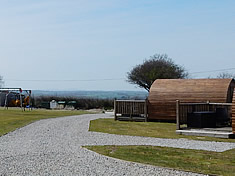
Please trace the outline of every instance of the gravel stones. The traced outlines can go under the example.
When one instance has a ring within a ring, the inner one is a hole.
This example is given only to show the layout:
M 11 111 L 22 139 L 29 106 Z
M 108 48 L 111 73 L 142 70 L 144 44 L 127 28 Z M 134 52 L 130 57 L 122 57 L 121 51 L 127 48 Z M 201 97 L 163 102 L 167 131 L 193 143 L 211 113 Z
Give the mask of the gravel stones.
M 109 118 L 112 116 L 105 114 L 94 114 L 90 115 L 84 115 L 42 120 L 35 122 L 8 134 L 0 137 L 0 176 L 7 175 L 31 175 L 83 175 L 109 175 L 163 175 L 201 175 L 199 174 L 180 171 L 147 165 L 124 161 L 104 156 L 81 147 L 87 145 L 144 145 L 167 146 L 172 147 L 216 151 L 220 152 L 230 149 L 235 148 L 235 143 L 210 142 L 206 141 L 195 141 L 183 139 L 164 139 L 144 137 L 127 136 L 108 134 L 93 132 L 88 132 L 89 124 L 90 120 L 101 118 Z

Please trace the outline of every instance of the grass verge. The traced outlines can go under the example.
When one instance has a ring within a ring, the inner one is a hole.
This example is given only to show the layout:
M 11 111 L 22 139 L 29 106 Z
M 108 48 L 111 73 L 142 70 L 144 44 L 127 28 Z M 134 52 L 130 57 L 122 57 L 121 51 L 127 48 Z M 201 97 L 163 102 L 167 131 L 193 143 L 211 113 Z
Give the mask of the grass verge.
M 146 146 L 86 146 L 87 149 L 92 150 L 96 152 L 107 156 L 130 161 L 148 164 L 158 166 L 172 168 L 179 170 L 189 171 L 198 173 L 209 174 L 214 174 L 219 175 L 230 176 L 234 175 L 235 171 L 235 149 L 219 153 L 217 152 L 212 152 L 199 150 L 183 149 L 179 149 L 166 147 Z
M 59 117 L 75 115 L 79 115 L 84 114 L 89 112 L 83 111 L 75 111 L 55 110 L 39 110 L 27 111 L 22 112 L 21 109 L 17 108 L 9 108 L 8 110 L 1 108 L 0 109 L 0 136 L 5 134 L 18 128 L 24 126 L 37 120 L 49 118 Z
M 217 141 L 220 142 L 235 142 L 235 139 L 223 139 L 211 137 L 204 137 L 192 136 L 180 135 L 175 133 L 176 128 L 176 124 L 172 123 L 149 122 L 135 122 L 119 121 L 115 121 L 112 119 L 99 119 L 91 121 L 89 130 L 92 131 L 107 133 L 123 135 L 140 136 L 150 137 L 165 138 L 185 138 L 195 140 Z

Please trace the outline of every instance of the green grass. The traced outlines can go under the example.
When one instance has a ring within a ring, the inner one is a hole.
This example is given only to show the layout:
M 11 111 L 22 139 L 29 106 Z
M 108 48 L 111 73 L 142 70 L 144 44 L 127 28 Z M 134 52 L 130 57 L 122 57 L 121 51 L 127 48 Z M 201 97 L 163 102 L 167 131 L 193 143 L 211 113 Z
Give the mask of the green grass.
M 234 175 L 235 171 L 235 149 L 219 153 L 217 152 L 213 152 L 198 150 L 182 149 L 170 148 L 166 147 L 146 146 L 87 146 L 86 148 L 94 151 L 101 154 L 112 157 L 130 161 L 142 163 L 149 164 L 157 166 L 172 168 L 180 170 L 189 171 L 198 173 L 211 174 L 230 176 Z
M 176 128 L 176 124 L 172 123 L 149 122 L 137 122 L 119 121 L 115 121 L 112 119 L 99 119 L 91 121 L 89 130 L 92 131 L 107 133 L 124 135 L 139 136 L 151 137 L 166 138 L 185 138 L 195 140 L 205 140 L 209 141 L 228 142 L 235 142 L 235 139 L 224 139 L 209 137 L 202 137 L 192 136 L 180 135 L 175 133 Z
M 18 128 L 24 126 L 37 120 L 49 118 L 60 117 L 67 116 L 84 114 L 88 112 L 85 111 L 75 111 L 55 110 L 37 110 L 29 111 L 27 110 L 23 112 L 18 108 L 9 108 L 8 110 L 6 109 L 0 108 L 0 136 L 5 134 Z

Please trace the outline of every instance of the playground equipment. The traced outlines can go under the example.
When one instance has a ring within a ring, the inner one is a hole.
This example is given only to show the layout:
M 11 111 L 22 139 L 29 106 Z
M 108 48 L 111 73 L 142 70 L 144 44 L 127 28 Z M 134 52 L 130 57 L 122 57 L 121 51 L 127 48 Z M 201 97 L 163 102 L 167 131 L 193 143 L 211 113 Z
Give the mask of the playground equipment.
M 31 102 L 31 95 L 32 91 L 30 90 L 23 90 L 20 88 L 0 88 L 0 106 L 4 106 L 7 110 L 9 106 L 10 107 L 19 107 L 23 110 L 25 110 L 26 106 L 30 110 L 31 107 L 32 109 Z

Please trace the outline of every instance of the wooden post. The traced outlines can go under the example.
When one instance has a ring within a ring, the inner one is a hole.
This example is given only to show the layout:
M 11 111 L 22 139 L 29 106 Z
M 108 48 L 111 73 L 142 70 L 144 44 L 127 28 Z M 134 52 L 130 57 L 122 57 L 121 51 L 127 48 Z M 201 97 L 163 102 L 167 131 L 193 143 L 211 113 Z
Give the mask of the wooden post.
M 148 101 L 149 100 L 145 99 L 144 110 L 144 112 L 145 116 L 144 114 L 145 118 L 145 122 L 147 122 L 147 105 Z
M 31 92 L 29 95 L 29 111 L 32 110 L 31 107 Z
M 128 104 L 130 105 L 130 120 L 133 121 L 132 113 L 133 111 L 133 102 L 129 102 Z
M 33 111 L 32 110 L 32 103 L 31 90 L 29 90 L 29 110 Z
M 207 103 L 207 111 L 210 111 L 210 101 L 208 99 L 206 103 Z
M 5 98 L 5 102 L 4 105 L 5 109 L 8 109 L 7 102 L 8 104 L 7 100 L 9 93 L 7 93 Z
M 20 105 L 23 112 L 23 104 L 21 92 L 20 93 Z
M 176 120 L 177 130 L 181 129 L 180 128 L 180 108 L 179 110 L 180 106 L 180 101 L 178 100 L 176 100 Z
M 116 97 L 114 100 L 114 120 L 116 121 L 117 120 L 116 109 Z

